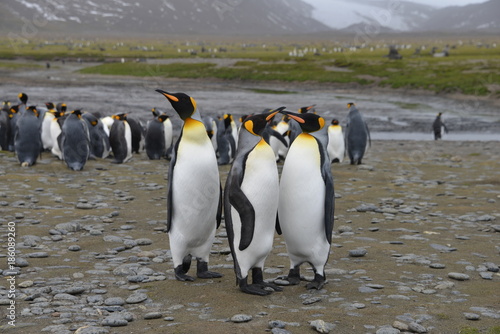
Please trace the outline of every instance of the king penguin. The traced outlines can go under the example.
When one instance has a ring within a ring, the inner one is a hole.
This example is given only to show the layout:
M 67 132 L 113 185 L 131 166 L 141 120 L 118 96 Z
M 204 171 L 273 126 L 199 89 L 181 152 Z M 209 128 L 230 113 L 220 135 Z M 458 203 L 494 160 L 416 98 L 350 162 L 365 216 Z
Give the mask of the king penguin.
M 287 279 L 292 284 L 300 284 L 300 265 L 307 262 L 312 265 L 315 275 L 314 280 L 307 285 L 307 289 L 321 289 L 325 282 L 324 268 L 329 256 L 334 217 L 334 195 L 333 178 L 331 172 L 330 163 L 323 138 L 319 139 L 311 134 L 315 132 L 319 133 L 324 126 L 324 119 L 316 114 L 298 114 L 282 111 L 287 114 L 301 126 L 302 131 L 291 145 L 284 163 L 280 181 L 278 215 L 280 228 L 284 237 L 290 259 L 291 267 Z
M 50 102 L 45 103 L 47 109 L 48 110 L 44 113 L 42 121 L 41 135 L 43 147 L 44 150 L 49 150 L 49 152 L 52 148 L 53 144 L 52 138 L 50 132 L 50 126 L 55 117 L 54 113 L 56 112 L 54 104 Z
M 87 126 L 89 131 L 90 143 L 90 159 L 99 158 L 104 159 L 110 154 L 111 149 L 108 136 L 104 129 L 104 125 L 100 119 L 95 115 L 91 113 L 82 113 L 82 118 L 87 122 Z
M 132 135 L 130 126 L 127 121 L 127 114 L 122 113 L 111 116 L 114 121 L 111 127 L 110 132 L 109 139 L 114 158 L 114 163 L 124 163 L 131 159 L 132 155 Z
M 349 113 L 347 117 L 347 121 L 345 134 L 347 150 L 351 165 L 361 164 L 365 152 L 369 143 L 371 146 L 371 140 L 368 127 L 361 114 L 356 107 L 354 103 L 348 103 Z
M 82 114 L 80 110 L 74 110 L 69 114 L 62 127 L 62 131 L 60 139 L 60 148 L 62 149 L 63 159 L 69 168 L 75 171 L 79 171 L 83 169 L 90 155 L 90 140 L 89 133 L 86 121 L 82 119 Z
M 171 93 L 161 90 L 155 90 L 167 98 L 173 108 L 184 122 L 180 135 L 175 145 L 169 167 L 167 203 L 167 231 L 169 235 L 170 245 L 176 278 L 181 281 L 194 281 L 193 277 L 187 275 L 193 257 L 197 258 L 197 278 L 217 278 L 223 275 L 208 270 L 208 263 L 210 250 L 215 237 L 215 232 L 221 223 L 222 209 L 222 192 L 216 156 L 197 107 L 195 99 L 183 93 Z
M 342 128 L 339 123 L 338 119 L 333 119 L 330 126 L 328 128 L 328 144 L 327 149 L 331 163 L 339 163 L 343 162 L 344 157 L 345 153 L 345 143 Z
M 50 134 L 52 141 L 52 146 L 51 153 L 56 156 L 61 160 L 63 160 L 62 152 L 59 145 L 61 132 L 62 132 L 62 127 L 66 118 L 65 112 L 66 108 L 62 109 L 56 107 L 56 111 L 54 113 L 54 117 L 55 117 L 52 121 L 50 125 Z
M 239 133 L 238 148 L 226 182 L 224 194 L 224 217 L 238 285 L 243 292 L 258 295 L 266 295 L 272 292 L 264 288 L 267 287 L 277 290 L 282 290 L 277 286 L 263 282 L 263 269 L 265 260 L 272 249 L 278 207 L 279 181 L 277 166 L 273 150 L 262 136 L 267 134 L 268 121 L 277 113 L 285 108 L 283 107 L 272 112 L 250 116 L 244 120 Z M 252 284 L 248 284 L 248 271 L 252 269 Z
M 38 118 L 38 112 L 35 106 L 30 106 L 21 115 L 17 121 L 16 128 L 17 126 L 16 134 L 14 140 L 14 148 L 19 161 L 23 167 L 30 166 L 36 163 L 37 159 L 40 154 L 42 149 L 41 132 L 41 123 Z
M 149 159 L 154 160 L 158 160 L 166 156 L 167 149 L 166 146 L 166 136 L 164 122 L 169 118 L 167 114 L 162 114 L 157 116 L 152 120 L 148 122 L 146 131 L 145 140 L 145 147 L 146 153 Z
M 9 137 L 11 132 L 10 111 L 9 113 L 10 107 L 10 102 L 8 101 L 4 101 L 2 107 L 2 109 L 0 109 L 0 149 L 6 151 L 8 150 Z

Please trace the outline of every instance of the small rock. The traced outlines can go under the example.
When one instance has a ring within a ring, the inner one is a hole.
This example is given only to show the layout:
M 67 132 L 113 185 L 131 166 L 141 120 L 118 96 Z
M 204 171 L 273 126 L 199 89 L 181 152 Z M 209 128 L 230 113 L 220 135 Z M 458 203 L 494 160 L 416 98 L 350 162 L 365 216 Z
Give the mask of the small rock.
M 470 276 L 466 274 L 453 272 L 448 273 L 448 275 L 449 278 L 461 281 L 469 280 L 470 278 Z
M 105 326 L 116 327 L 126 326 L 128 325 L 128 321 L 124 318 L 121 316 L 116 314 L 112 314 L 104 319 L 101 323 L 101 325 Z
M 365 249 L 354 249 L 349 251 L 349 256 L 352 257 L 362 257 L 366 255 L 367 254 L 367 250 Z
M 33 252 L 35 253 L 30 253 L 26 255 L 30 258 L 45 258 L 49 257 L 49 254 L 46 252 Z
M 138 245 L 142 245 L 140 246 L 146 245 L 150 245 L 152 244 L 152 240 L 151 240 L 147 238 L 140 238 L 135 240 L 135 241 L 137 244 Z
M 280 328 L 273 328 L 271 331 L 272 334 L 290 334 L 292 333 L 288 331 L 288 330 Z
M 408 324 L 404 323 L 400 321 L 393 321 L 395 322 L 391 325 L 396 329 L 404 331 L 408 331 L 409 329 L 409 328 Z
M 26 288 L 30 287 L 34 285 L 34 282 L 32 280 L 29 280 L 21 282 L 17 285 L 19 286 L 17 287 Z
M 233 316 L 232 316 L 230 320 L 231 322 L 236 323 L 242 323 L 251 321 L 253 318 L 252 316 L 244 314 L 237 314 Z
M 135 304 L 140 303 L 148 299 L 148 296 L 144 293 L 135 293 L 131 295 L 126 299 L 126 303 L 131 304 Z
M 285 328 L 286 325 L 285 322 L 284 322 L 280 320 L 272 320 L 268 322 L 269 328 Z
M 447 267 L 443 264 L 439 263 L 432 263 L 428 266 L 433 269 L 443 269 Z
M 74 252 L 82 250 L 81 249 L 81 247 L 77 245 L 70 245 L 69 247 L 68 245 L 68 250 L 70 251 L 74 251 Z
M 328 333 L 335 328 L 335 325 L 330 323 L 326 323 L 326 322 L 320 319 L 318 320 L 310 321 L 310 326 L 314 329 L 319 333 Z
M 307 305 L 313 304 L 318 302 L 322 300 L 322 298 L 320 297 L 310 297 L 312 298 L 308 298 L 303 301 L 302 304 Z
M 125 304 L 125 301 L 120 297 L 109 297 L 111 298 L 107 298 L 104 302 L 105 305 L 110 306 L 121 306 Z
M 162 318 L 162 313 L 158 312 L 149 312 L 144 315 L 144 319 L 157 319 Z
M 468 320 L 474 320 L 472 321 L 478 320 L 480 319 L 480 315 L 475 313 L 464 313 L 465 318 Z
M 74 333 L 81 334 L 108 334 L 109 332 L 106 328 L 102 327 L 91 326 L 87 327 L 85 326 L 77 329 Z
M 427 329 L 423 326 L 415 322 L 412 322 L 408 324 L 408 327 L 410 332 L 419 333 L 427 333 Z
M 399 329 L 391 327 L 382 327 L 376 331 L 376 334 L 397 334 L 401 333 Z

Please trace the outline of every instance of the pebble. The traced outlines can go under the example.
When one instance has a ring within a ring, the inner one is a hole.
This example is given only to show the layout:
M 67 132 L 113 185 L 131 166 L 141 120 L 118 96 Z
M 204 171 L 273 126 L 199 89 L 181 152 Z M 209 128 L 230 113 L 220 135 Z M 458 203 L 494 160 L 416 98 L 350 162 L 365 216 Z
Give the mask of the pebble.
M 31 253 L 27 254 L 27 257 L 32 258 L 45 258 L 49 257 L 49 254 L 46 252 L 33 252 L 35 253 Z
M 81 247 L 78 245 L 70 245 L 69 247 L 68 245 L 68 250 L 71 251 L 76 252 L 81 250 Z
M 269 328 L 285 328 L 286 324 L 286 323 L 280 320 L 270 320 L 268 324 Z
M 105 305 L 110 306 L 121 306 L 125 304 L 125 301 L 120 297 L 109 297 L 111 298 L 107 298 L 104 302 Z
M 272 334 L 291 334 L 291 332 L 285 329 L 281 328 L 273 328 L 271 331 Z
M 475 313 L 471 313 L 467 312 L 468 313 L 464 313 L 465 318 L 468 320 L 474 320 L 472 321 L 478 320 L 480 319 L 480 315 Z
M 366 255 L 367 254 L 367 250 L 365 249 L 354 249 L 349 251 L 349 256 L 352 257 L 362 257 Z
M 79 328 L 73 333 L 80 334 L 108 334 L 109 332 L 109 330 L 103 327 L 89 326 L 85 326 L 80 328 Z
M 376 334 L 398 334 L 402 332 L 399 329 L 391 327 L 382 327 L 376 331 Z
M 128 325 L 128 321 L 123 317 L 118 314 L 113 314 L 104 318 L 100 325 L 114 327 L 119 327 L 126 326 Z
M 144 314 L 144 319 L 158 319 L 163 317 L 161 316 L 163 316 L 161 312 L 151 312 Z
M 415 322 L 412 322 L 408 324 L 408 328 L 410 332 L 419 333 L 426 333 L 428 332 L 426 328 L 423 326 Z
M 230 320 L 231 322 L 236 323 L 242 323 L 251 321 L 254 318 L 250 315 L 242 314 L 237 314 L 233 316 L 232 316 Z
M 466 274 L 453 272 L 448 273 L 448 275 L 449 278 L 461 281 L 469 280 L 470 278 L 470 276 Z
M 140 293 L 138 292 L 131 295 L 126 299 L 126 303 L 131 304 L 135 304 L 140 303 L 148 299 L 148 296 L 144 293 Z
M 439 263 L 431 263 L 429 266 L 430 268 L 435 269 L 442 269 L 446 268 L 446 265 Z
M 328 333 L 335 328 L 335 325 L 330 323 L 328 323 L 323 320 L 319 319 L 319 320 L 310 321 L 309 323 L 312 328 L 316 330 L 316 332 L 321 333 Z
M 310 297 L 312 298 L 308 298 L 303 301 L 302 304 L 307 305 L 313 304 L 318 302 L 322 300 L 322 298 L 320 297 Z

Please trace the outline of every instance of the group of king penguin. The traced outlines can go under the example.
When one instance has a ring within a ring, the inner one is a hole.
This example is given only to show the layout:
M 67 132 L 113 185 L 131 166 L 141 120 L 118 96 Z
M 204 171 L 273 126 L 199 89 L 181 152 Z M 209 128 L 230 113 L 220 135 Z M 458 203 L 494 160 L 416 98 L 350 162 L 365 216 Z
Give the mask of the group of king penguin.
M 105 158 L 112 153 L 115 163 L 124 163 L 131 159 L 133 153 L 144 149 L 149 159 L 170 158 L 167 201 L 167 228 L 176 279 L 183 281 L 194 281 L 193 277 L 188 275 L 193 256 L 197 261 L 197 278 L 219 278 L 222 274 L 208 270 L 209 256 L 216 230 L 224 219 L 235 270 L 237 284 L 242 292 L 258 295 L 266 295 L 283 289 L 275 284 L 265 282 L 263 276 L 264 262 L 272 249 L 275 231 L 284 237 L 290 261 L 290 269 L 286 278 L 292 286 L 301 282 L 300 266 L 305 263 L 311 264 L 314 272 L 314 279 L 306 285 L 307 289 L 321 289 L 326 281 L 324 269 L 329 256 L 334 220 L 335 199 L 331 163 L 342 162 L 346 151 L 352 165 L 361 164 L 366 148 L 371 142 L 368 126 L 353 102 L 348 104 L 349 111 L 344 132 L 337 119 L 333 119 L 330 126 L 325 127 L 325 119 L 314 112 L 314 105 L 301 108 L 296 114 L 283 107 L 241 117 L 239 129 L 230 113 L 218 118 L 201 116 L 194 98 L 182 93 L 171 93 L 157 89 L 168 100 L 183 122 L 181 131 L 174 145 L 172 124 L 167 113 L 156 108 L 152 109 L 153 117 L 144 128 L 139 122 L 123 113 L 103 117 L 79 110 L 68 112 L 65 104 L 45 103 L 45 109 L 27 105 L 28 97 L 25 93 L 19 94 L 20 103 L 12 106 L 5 101 L 0 112 L 0 143 L 2 150 L 15 151 L 21 166 L 33 166 L 42 151 L 50 151 L 74 170 L 82 170 L 88 158 Z M 219 174 L 219 165 L 232 164 L 223 190 Z M 277 162 L 284 158 L 282 170 L 279 177 Z M 250 284 L 248 275 L 251 270 L 252 279 Z M 281 120 L 276 121 L 278 114 L 282 115 Z
M 223 189 L 219 174 L 220 157 L 213 148 L 213 126 L 219 125 L 232 131 L 232 127 L 224 126 L 222 122 L 232 122 L 229 117 L 221 118 L 219 124 L 213 119 L 202 118 L 194 98 L 184 93 L 171 93 L 159 89 L 155 90 L 165 97 L 183 121 L 181 133 L 173 148 L 169 167 L 167 203 L 167 229 L 176 279 L 183 281 L 194 281 L 195 277 L 188 275 L 193 257 L 197 260 L 196 277 L 201 278 L 219 278 L 223 275 L 208 268 L 210 250 L 215 237 L 216 230 L 224 219 L 234 265 L 236 283 L 242 292 L 263 296 L 283 289 L 277 285 L 264 281 L 263 273 L 264 263 L 272 249 L 275 231 L 284 237 L 290 261 L 290 270 L 285 278 L 292 285 L 298 285 L 303 278 L 300 273 L 300 266 L 305 263 L 311 264 L 315 277 L 305 285 L 307 289 L 322 289 L 326 281 L 324 269 L 329 257 L 334 220 L 335 197 L 331 165 L 332 161 L 341 162 L 344 154 L 344 139 L 338 120 L 334 120 L 326 131 L 324 118 L 310 111 L 314 106 L 306 107 L 297 113 L 288 111 L 283 107 L 242 117 L 238 135 L 234 142 L 234 152 L 229 173 Z M 349 104 L 349 113 L 346 128 L 345 140 L 351 164 L 360 164 L 369 139 L 368 127 L 354 104 Z M 293 140 L 282 144 L 287 147 L 280 178 L 277 163 L 279 150 L 273 148 L 273 138 L 281 142 L 279 135 L 287 131 Z M 279 113 L 289 124 L 272 123 Z M 342 142 L 329 145 L 329 137 Z M 251 270 L 251 283 L 248 277 Z

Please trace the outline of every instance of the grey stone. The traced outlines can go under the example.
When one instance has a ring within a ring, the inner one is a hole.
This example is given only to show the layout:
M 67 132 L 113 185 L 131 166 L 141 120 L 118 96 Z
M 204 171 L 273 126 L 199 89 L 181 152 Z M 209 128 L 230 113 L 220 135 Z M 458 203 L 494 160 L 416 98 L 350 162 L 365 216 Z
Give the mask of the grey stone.
M 439 263 L 432 263 L 428 266 L 433 269 L 443 269 L 447 267 L 443 264 Z
M 412 322 L 408 324 L 409 331 L 416 333 L 426 333 L 428 332 L 426 328 L 423 326 L 415 322 Z
M 468 313 L 464 313 L 465 318 L 468 320 L 478 320 L 480 319 L 480 315 L 479 314 L 467 312 Z
M 378 206 L 371 204 L 362 204 L 355 208 L 356 211 L 361 212 L 366 212 L 378 210 Z
M 461 281 L 469 280 L 470 278 L 470 276 L 466 274 L 453 272 L 448 273 L 448 275 L 449 278 Z
M 322 300 L 322 299 L 323 298 L 315 296 L 317 297 L 313 297 L 305 299 L 302 303 L 302 304 L 307 305 L 313 304 L 318 302 Z
M 108 334 L 109 332 L 109 330 L 103 327 L 97 327 L 95 326 L 85 327 L 86 326 L 79 328 L 75 331 L 75 333 L 82 334 Z
M 41 238 L 37 236 L 31 235 L 27 235 L 23 237 L 23 244 L 28 247 L 35 247 L 40 244 L 41 240 Z
M 126 326 L 128 325 L 128 321 L 123 317 L 118 314 L 113 314 L 103 319 L 103 321 L 101 323 L 102 326 L 119 327 Z
M 365 249 L 354 249 L 349 251 L 349 256 L 352 257 L 362 257 L 366 255 L 367 254 L 367 250 Z
M 163 316 L 161 312 L 149 312 L 144 315 L 144 319 L 158 319 L 163 317 L 161 316 Z
M 108 306 L 121 306 L 125 304 L 125 301 L 120 297 L 110 297 L 106 299 L 105 298 L 104 304 Z
M 136 239 L 135 241 L 137 244 L 138 245 L 150 245 L 152 244 L 152 240 L 145 238 L 138 238 L 140 239 Z
M 15 265 L 22 268 L 22 267 L 26 267 L 30 265 L 29 264 L 27 260 L 23 258 L 19 257 L 16 257 L 15 260 Z
M 430 246 L 435 249 L 441 252 L 450 252 L 458 250 L 455 248 L 442 245 L 436 244 L 431 244 Z
M 81 249 L 82 248 L 78 245 L 70 245 L 69 247 L 68 245 L 68 250 L 76 252 L 76 251 L 80 251 Z
M 272 320 L 268 322 L 269 328 L 285 328 L 286 324 L 286 323 L 280 320 Z
M 242 323 L 251 321 L 254 318 L 250 315 L 242 314 L 237 314 L 233 316 L 232 316 L 230 320 L 231 322 L 236 323 Z
M 49 254 L 46 252 L 33 252 L 35 253 L 31 253 L 27 254 L 27 257 L 32 258 L 45 258 L 49 257 Z
M 402 332 L 399 329 L 391 327 L 382 327 L 376 331 L 376 334 L 398 334 Z
M 135 304 L 140 303 L 148 299 L 148 296 L 144 293 L 135 293 L 131 295 L 126 299 L 126 303 L 131 304 Z
M 310 321 L 309 323 L 311 327 L 319 333 L 328 333 L 335 328 L 335 325 L 330 323 L 325 322 L 324 320 L 318 319 L 319 320 Z

